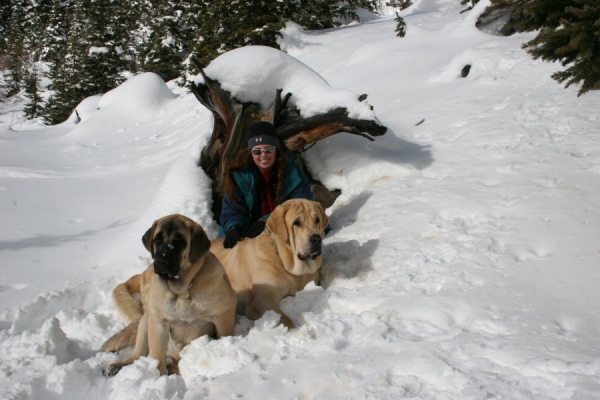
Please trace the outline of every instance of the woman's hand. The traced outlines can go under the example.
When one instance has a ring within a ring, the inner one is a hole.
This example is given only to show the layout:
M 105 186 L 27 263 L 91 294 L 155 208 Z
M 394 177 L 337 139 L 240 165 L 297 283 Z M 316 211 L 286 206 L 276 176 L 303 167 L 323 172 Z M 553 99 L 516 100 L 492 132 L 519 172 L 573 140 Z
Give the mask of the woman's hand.
M 225 239 L 223 243 L 224 248 L 229 249 L 233 248 L 245 235 L 245 232 L 243 226 L 238 224 L 231 227 L 228 231 L 226 235 Z
M 260 219 L 259 219 L 250 226 L 247 232 L 246 236 L 249 238 L 253 238 L 259 235 L 265 230 L 265 221 Z

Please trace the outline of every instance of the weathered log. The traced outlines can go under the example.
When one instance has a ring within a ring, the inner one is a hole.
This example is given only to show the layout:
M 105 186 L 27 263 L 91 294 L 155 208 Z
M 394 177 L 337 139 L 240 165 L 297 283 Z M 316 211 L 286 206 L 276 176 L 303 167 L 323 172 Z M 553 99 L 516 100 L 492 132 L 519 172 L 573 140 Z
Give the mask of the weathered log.
M 279 136 L 293 153 L 297 154 L 305 151 L 318 141 L 342 132 L 358 135 L 372 141 L 374 136 L 384 135 L 387 128 L 371 120 L 352 119 L 345 108 L 339 108 L 325 112 L 322 114 L 306 118 L 302 117 L 296 108 L 287 106 L 293 93 L 287 93 L 282 98 L 282 89 L 277 89 L 274 94 L 273 105 L 266 110 L 261 110 L 258 104 L 250 102 L 240 102 L 227 91 L 222 88 L 219 82 L 206 76 L 203 67 L 193 58 L 192 62 L 200 72 L 204 80 L 201 84 L 191 84 L 191 91 L 202 105 L 212 112 L 214 120 L 213 132 L 206 146 L 201 153 L 199 164 L 213 180 L 213 213 L 218 222 L 224 189 L 224 179 L 227 168 L 240 150 L 246 146 L 246 134 L 248 126 L 257 121 L 270 121 L 276 128 Z M 331 196 L 322 202 L 330 205 Z M 358 98 L 361 102 L 366 99 L 366 95 L 362 95 Z M 315 192 L 323 193 L 321 188 Z

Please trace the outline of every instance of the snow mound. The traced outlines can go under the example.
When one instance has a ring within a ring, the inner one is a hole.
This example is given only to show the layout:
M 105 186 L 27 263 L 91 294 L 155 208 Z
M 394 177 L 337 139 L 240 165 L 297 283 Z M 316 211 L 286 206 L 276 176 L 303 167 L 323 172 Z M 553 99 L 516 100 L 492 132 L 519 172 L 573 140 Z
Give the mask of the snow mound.
M 96 96 L 91 96 L 81 101 L 70 116 L 66 122 L 75 123 L 75 124 L 81 121 L 86 120 L 96 112 L 98 108 L 98 105 L 102 98 L 102 95 L 94 95 Z
M 520 63 L 531 63 L 530 59 L 524 51 L 511 45 L 507 45 L 506 40 L 494 40 L 464 50 L 459 53 L 438 73 L 428 79 L 428 83 L 450 82 L 461 78 L 461 71 L 467 64 L 472 66 L 468 78 L 477 80 L 482 83 L 488 83 L 507 78 Z
M 307 118 L 340 107 L 347 108 L 350 118 L 369 120 L 375 120 L 374 112 L 366 101 L 360 102 L 356 94 L 350 91 L 332 88 L 319 74 L 295 58 L 281 51 L 266 46 L 248 46 L 225 53 L 211 62 L 205 71 L 207 76 L 218 81 L 222 87 L 242 102 L 256 102 L 264 109 L 269 108 L 275 99 L 276 89 L 283 89 L 283 94 L 292 93 L 290 104 L 296 106 L 303 117 Z M 195 82 L 202 82 L 202 78 L 198 77 Z
M 99 109 L 105 109 L 109 108 L 119 109 L 125 113 L 129 113 L 148 114 L 159 108 L 166 101 L 176 98 L 177 96 L 171 92 L 161 77 L 154 73 L 144 73 L 133 77 L 116 88 L 103 95 L 97 105 Z
M 71 125 L 79 125 L 68 134 L 72 137 L 89 136 L 88 134 L 82 134 L 79 124 L 93 120 L 85 129 L 95 129 L 99 132 L 107 132 L 115 130 L 122 131 L 128 129 L 128 124 L 122 125 L 126 121 L 138 124 L 160 115 L 164 110 L 167 104 L 178 97 L 168 87 L 161 77 L 154 73 L 144 73 L 132 77 L 117 87 L 103 95 L 92 96 L 85 99 L 78 105 L 68 119 L 62 124 Z

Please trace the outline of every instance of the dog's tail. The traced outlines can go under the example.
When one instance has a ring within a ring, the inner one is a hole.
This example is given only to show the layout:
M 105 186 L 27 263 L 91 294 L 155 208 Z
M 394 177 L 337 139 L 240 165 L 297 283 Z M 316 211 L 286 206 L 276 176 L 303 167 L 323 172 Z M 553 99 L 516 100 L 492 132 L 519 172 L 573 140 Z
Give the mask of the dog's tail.
M 100 352 L 116 352 L 124 348 L 135 345 L 137 333 L 139 322 L 138 320 L 131 323 L 122 330 L 110 338 L 104 343 L 100 349 Z
M 140 292 L 141 280 L 141 274 L 135 275 L 125 282 L 117 285 L 113 291 L 113 299 L 120 312 L 127 320 L 127 322 L 132 322 L 137 321 L 142 318 L 143 312 L 141 301 L 136 301 L 132 294 Z

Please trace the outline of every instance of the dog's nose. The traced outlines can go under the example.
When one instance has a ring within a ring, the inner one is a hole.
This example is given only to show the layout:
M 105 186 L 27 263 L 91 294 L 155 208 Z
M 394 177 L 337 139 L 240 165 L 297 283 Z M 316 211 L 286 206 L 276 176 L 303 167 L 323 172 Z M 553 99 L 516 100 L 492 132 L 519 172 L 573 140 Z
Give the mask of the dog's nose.
M 321 236 L 317 234 L 313 234 L 312 236 L 311 234 L 310 240 L 309 238 L 312 248 L 320 248 L 322 244 L 322 238 Z

